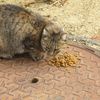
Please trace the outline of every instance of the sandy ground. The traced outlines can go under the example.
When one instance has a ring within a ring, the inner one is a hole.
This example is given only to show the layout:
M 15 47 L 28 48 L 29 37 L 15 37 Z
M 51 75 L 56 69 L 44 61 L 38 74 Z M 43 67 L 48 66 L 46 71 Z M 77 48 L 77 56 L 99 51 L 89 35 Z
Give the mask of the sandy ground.
M 47 16 L 49 18 L 53 20 L 61 25 L 61 27 L 65 27 L 64 28 L 67 33 L 78 34 L 80 34 L 90 36 L 93 38 L 100 39 L 100 0 L 0 0 L 0 4 L 5 3 L 15 4 L 23 6 L 28 9 L 32 11 L 37 12 L 43 15 L 43 16 Z M 49 4 L 43 1 L 54 1 Z
M 5 4 L 9 3 L 10 4 L 14 4 L 22 6 L 29 10 L 40 13 L 42 15 L 60 24 L 64 29 L 67 33 L 83 35 L 87 36 L 93 39 L 100 40 L 100 0 L 0 0 L 0 4 Z M 47 3 L 49 2 L 47 1 L 53 1 L 51 2 Z

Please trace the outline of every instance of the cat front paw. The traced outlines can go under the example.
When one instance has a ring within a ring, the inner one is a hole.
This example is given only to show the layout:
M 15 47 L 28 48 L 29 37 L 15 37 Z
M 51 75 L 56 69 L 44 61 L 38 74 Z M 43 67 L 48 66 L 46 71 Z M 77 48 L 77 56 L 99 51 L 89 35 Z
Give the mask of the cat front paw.
M 44 57 L 44 55 L 42 54 L 38 55 L 34 54 L 30 54 L 31 58 L 32 56 L 33 61 L 38 61 L 43 59 Z

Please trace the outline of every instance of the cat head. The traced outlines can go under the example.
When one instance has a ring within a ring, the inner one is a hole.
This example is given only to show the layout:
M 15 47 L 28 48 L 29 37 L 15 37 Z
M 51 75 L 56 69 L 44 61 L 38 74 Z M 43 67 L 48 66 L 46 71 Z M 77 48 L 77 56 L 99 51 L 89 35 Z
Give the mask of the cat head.
M 44 51 L 45 51 L 49 54 L 52 55 L 59 52 L 59 50 L 61 46 L 61 41 L 65 40 L 66 39 L 66 35 L 68 34 L 64 33 L 63 29 L 62 29 L 56 24 L 51 23 L 47 25 L 46 25 L 42 33 L 41 41 L 41 45 Z

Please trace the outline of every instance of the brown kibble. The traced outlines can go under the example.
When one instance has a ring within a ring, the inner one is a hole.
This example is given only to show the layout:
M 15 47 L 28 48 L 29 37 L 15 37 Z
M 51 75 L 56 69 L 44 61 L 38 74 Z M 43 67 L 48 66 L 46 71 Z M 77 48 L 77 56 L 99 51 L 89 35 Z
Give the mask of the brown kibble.
M 75 66 L 75 65 L 78 61 L 78 56 L 72 54 L 67 52 L 64 52 L 66 53 L 56 55 L 55 57 L 50 60 L 49 59 L 49 64 L 54 66 L 61 67 Z

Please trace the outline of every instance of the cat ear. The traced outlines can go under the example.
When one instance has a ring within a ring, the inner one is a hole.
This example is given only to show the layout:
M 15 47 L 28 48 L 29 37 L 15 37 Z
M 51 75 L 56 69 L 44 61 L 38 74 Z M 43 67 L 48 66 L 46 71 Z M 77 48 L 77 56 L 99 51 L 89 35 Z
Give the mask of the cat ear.
M 62 36 L 62 40 L 65 41 L 67 37 L 67 33 L 64 33 Z
M 48 35 L 48 31 L 45 29 L 44 29 L 42 34 L 44 35 Z

